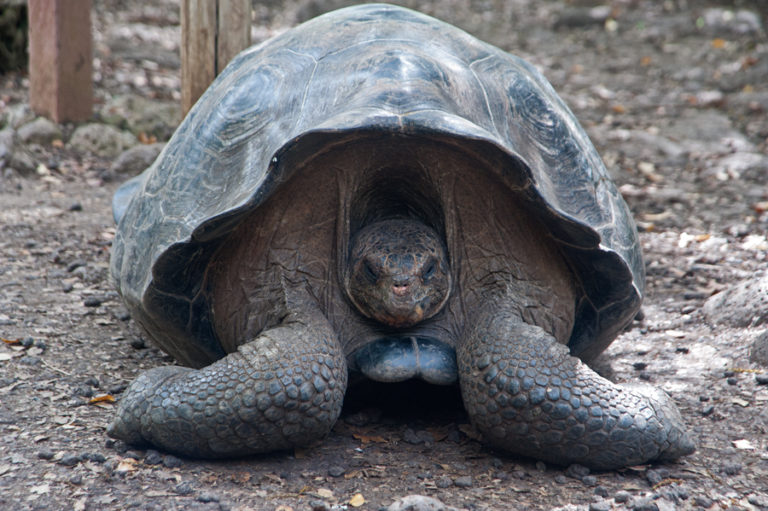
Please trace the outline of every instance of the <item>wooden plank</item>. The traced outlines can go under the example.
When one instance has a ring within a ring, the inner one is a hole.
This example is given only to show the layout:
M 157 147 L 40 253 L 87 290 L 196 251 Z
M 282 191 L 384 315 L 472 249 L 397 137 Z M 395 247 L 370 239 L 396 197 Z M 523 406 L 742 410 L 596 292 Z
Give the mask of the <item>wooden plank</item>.
M 217 28 L 216 15 L 217 6 L 215 0 L 183 0 L 181 4 L 181 88 L 182 109 L 184 116 L 205 90 L 216 75 L 216 32 Z
M 251 0 L 218 0 L 219 5 L 218 12 L 217 67 L 217 74 L 221 72 L 232 59 L 241 51 L 250 45 L 251 37 Z
M 250 42 L 251 9 L 250 0 L 182 0 L 181 9 L 182 39 L 181 43 L 182 89 L 182 110 L 185 115 L 210 84 L 216 76 L 237 53 L 249 46 Z
M 30 106 L 36 113 L 50 117 L 57 122 L 86 120 L 91 117 L 93 105 L 91 13 L 91 0 L 28 0 L 29 42 Z

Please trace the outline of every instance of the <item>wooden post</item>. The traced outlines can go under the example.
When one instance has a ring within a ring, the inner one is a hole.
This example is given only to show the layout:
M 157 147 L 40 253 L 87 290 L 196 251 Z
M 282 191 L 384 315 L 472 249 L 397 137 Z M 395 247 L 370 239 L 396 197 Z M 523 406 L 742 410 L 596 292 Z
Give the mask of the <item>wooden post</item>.
M 91 20 L 91 0 L 28 0 L 29 29 L 29 48 L 30 106 L 36 113 L 50 117 L 56 122 L 88 120 L 91 116 L 93 104 Z
M 216 76 L 236 54 L 250 45 L 251 9 L 250 0 L 181 0 L 181 66 L 182 108 L 184 116 L 211 83 Z

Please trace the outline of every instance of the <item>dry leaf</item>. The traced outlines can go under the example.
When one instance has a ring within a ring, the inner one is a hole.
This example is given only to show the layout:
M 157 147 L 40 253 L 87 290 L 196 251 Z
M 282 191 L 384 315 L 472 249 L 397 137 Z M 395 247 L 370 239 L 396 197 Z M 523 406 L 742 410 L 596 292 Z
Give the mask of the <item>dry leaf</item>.
M 357 493 L 350 499 L 349 504 L 353 507 L 358 507 L 362 506 L 366 502 L 362 494 L 358 493 Z
M 131 458 L 124 458 L 120 460 L 120 461 L 115 471 L 118 473 L 126 473 L 138 470 L 137 469 L 137 461 Z
M 726 42 L 724 39 L 720 38 L 716 38 L 711 41 L 711 44 L 713 48 L 718 49 L 722 49 L 726 46 Z
M 50 492 L 50 485 L 47 483 L 45 483 L 41 485 L 34 486 L 28 490 L 32 493 L 39 495 L 46 494 Z
M 626 113 L 626 107 L 620 104 L 616 104 L 612 106 L 612 111 L 617 114 L 622 114 Z
M 334 497 L 333 493 L 331 490 L 324 488 L 319 488 L 316 493 L 320 497 L 326 499 L 333 499 Z
M 373 435 L 369 435 L 354 433 L 353 438 L 360 440 L 363 444 L 374 443 L 386 443 L 386 439 L 381 436 Z
M 482 435 L 470 424 L 459 424 L 458 429 L 468 437 L 473 440 L 482 441 Z
M 651 64 L 652 60 L 650 56 L 643 56 L 640 62 L 642 66 L 648 66 Z
M 17 345 L 21 344 L 21 340 L 19 339 L 11 339 L 1 338 L 2 342 L 9 345 Z
M 98 395 L 94 397 L 89 400 L 89 404 L 110 403 L 115 403 L 115 397 L 109 394 L 101 394 L 103 395 Z
M 739 449 L 748 450 L 754 450 L 755 448 L 753 444 L 748 440 L 744 439 L 740 439 L 740 440 L 731 441 L 735 448 Z
M 153 144 L 157 142 L 157 140 L 156 136 L 152 135 L 151 136 L 146 134 L 145 132 L 140 132 L 137 138 L 141 144 L 143 144 L 150 145 L 148 144 Z
M 230 478 L 233 482 L 241 484 L 245 484 L 245 483 L 249 482 L 252 476 L 249 472 L 237 472 L 239 473 L 232 474 Z

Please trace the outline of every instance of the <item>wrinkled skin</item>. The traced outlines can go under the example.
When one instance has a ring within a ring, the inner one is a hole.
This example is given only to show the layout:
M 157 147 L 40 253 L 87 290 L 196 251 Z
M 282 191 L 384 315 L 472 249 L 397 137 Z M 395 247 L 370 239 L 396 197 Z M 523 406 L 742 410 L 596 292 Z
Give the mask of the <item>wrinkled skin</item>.
M 224 457 L 259 453 L 309 444 L 327 434 L 339 415 L 350 369 L 389 382 L 420 376 L 430 382 L 438 372 L 455 372 L 469 416 L 491 445 L 558 464 L 580 463 L 600 470 L 682 456 L 694 450 L 680 417 L 667 395 L 660 391 L 616 385 L 599 376 L 569 352 L 566 344 L 573 327 L 578 288 L 567 264 L 543 225 L 520 200 L 520 194 L 486 172 L 474 171 L 481 163 L 477 156 L 439 144 L 412 142 L 386 146 L 375 140 L 337 149 L 311 160 L 258 211 L 235 230 L 210 263 L 203 290 L 210 295 L 212 321 L 218 338 L 228 355 L 201 369 L 159 368 L 144 373 L 127 390 L 108 434 L 135 444 L 149 443 L 176 453 L 197 457 Z M 407 340 L 397 345 L 410 369 L 393 376 L 391 367 L 378 359 L 361 360 L 360 351 L 376 345 L 386 356 L 393 340 Z M 379 211 L 440 211 L 439 232 L 417 215 L 391 218 L 376 216 Z M 369 163 L 394 160 L 402 165 L 418 161 L 418 167 L 395 171 Z M 452 367 L 441 357 L 429 359 L 427 350 L 457 353 Z M 441 203 L 439 208 L 419 209 L 426 197 Z M 338 218 L 364 219 L 359 227 Z M 440 169 L 438 174 L 424 174 L 420 169 Z
M 437 233 L 421 223 L 403 219 L 377 222 L 362 229 L 353 240 L 349 265 L 350 269 L 345 284 L 348 297 L 361 314 L 391 327 L 398 328 L 410 327 L 430 318 L 440 311 L 448 298 L 451 284 L 447 256 Z

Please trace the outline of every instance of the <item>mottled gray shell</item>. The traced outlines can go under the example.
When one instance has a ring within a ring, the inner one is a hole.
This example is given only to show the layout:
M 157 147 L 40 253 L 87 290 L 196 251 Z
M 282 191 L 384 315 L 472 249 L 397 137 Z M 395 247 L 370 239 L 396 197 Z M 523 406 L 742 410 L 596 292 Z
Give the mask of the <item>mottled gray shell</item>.
M 206 264 L 221 240 L 290 176 L 297 160 L 359 131 L 387 132 L 454 139 L 490 151 L 501 151 L 511 164 L 498 170 L 502 179 L 524 186 L 548 228 L 561 245 L 584 289 L 570 343 L 572 353 L 587 359 L 600 352 L 637 313 L 643 292 L 644 272 L 635 226 L 626 206 L 585 132 L 545 79 L 531 65 L 440 21 L 396 6 L 370 4 L 343 9 L 317 18 L 239 54 L 215 81 L 191 111 L 153 166 L 116 193 L 115 210 L 119 223 L 112 251 L 111 276 L 135 319 L 160 343 L 191 354 L 188 361 L 223 355 L 213 333 L 201 284 Z

